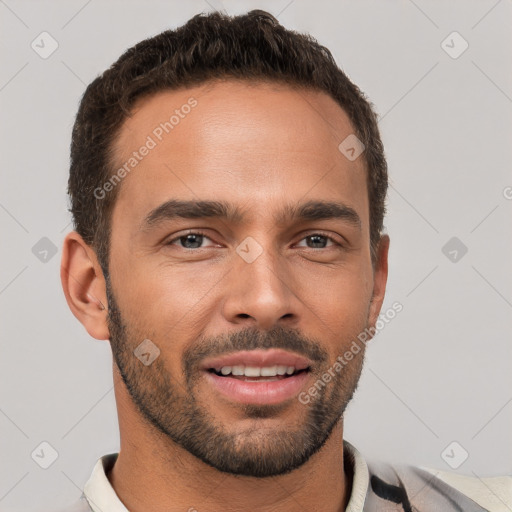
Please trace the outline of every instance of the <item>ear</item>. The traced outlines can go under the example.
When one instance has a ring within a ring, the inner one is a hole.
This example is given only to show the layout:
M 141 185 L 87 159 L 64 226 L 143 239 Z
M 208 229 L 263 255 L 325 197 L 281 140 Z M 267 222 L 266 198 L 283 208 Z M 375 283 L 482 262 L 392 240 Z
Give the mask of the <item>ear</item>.
M 105 280 L 94 250 L 90 247 L 75 230 L 66 235 L 63 244 L 60 275 L 63 289 L 69 308 L 74 315 L 83 325 L 89 334 L 94 338 L 100 340 L 106 340 L 110 338 L 107 321 L 107 304 Z
M 389 235 L 382 235 L 377 250 L 377 256 L 374 269 L 374 284 L 369 314 L 369 325 L 375 327 L 384 299 L 388 274 L 388 256 L 390 241 Z

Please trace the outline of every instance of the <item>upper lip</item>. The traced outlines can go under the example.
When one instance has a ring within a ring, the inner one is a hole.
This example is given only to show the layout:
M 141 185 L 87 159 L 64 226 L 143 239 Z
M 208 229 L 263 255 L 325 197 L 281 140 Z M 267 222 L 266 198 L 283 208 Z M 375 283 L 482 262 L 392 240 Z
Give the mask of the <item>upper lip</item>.
M 312 362 L 308 359 L 292 352 L 279 349 L 272 349 L 268 350 L 261 350 L 241 351 L 228 354 L 214 358 L 206 359 L 202 365 L 202 370 L 208 370 L 214 368 L 221 368 L 225 366 L 234 366 L 239 365 L 261 367 L 268 367 L 277 365 L 286 366 L 292 366 L 297 370 L 305 369 L 311 366 Z

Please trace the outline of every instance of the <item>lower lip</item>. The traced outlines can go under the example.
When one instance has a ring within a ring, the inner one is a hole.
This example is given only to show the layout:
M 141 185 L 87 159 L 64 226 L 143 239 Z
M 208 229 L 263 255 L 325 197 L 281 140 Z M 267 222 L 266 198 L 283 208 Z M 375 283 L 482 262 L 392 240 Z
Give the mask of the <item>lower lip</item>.
M 227 377 L 221 377 L 211 372 L 205 371 L 206 377 L 216 390 L 233 401 L 246 404 L 276 404 L 288 399 L 292 398 L 297 395 L 308 379 L 309 375 L 308 371 L 282 379 L 273 381 L 248 381 Z

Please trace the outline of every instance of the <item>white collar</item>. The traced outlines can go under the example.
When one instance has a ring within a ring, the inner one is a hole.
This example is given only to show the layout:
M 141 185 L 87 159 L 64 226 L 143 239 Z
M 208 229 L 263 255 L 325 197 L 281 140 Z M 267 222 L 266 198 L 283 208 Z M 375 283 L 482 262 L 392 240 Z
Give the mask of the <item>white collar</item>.
M 110 453 L 99 458 L 94 467 L 91 475 L 84 487 L 83 492 L 87 499 L 91 507 L 94 512 L 129 512 L 120 500 L 107 477 L 106 474 L 113 466 L 118 457 L 118 453 Z
M 362 454 L 350 443 L 346 439 L 343 442 L 343 448 L 344 458 L 348 457 L 353 470 L 353 478 L 351 495 L 348 503 L 345 512 L 363 512 L 363 509 L 369 485 L 369 470 L 366 462 Z
M 91 507 L 94 512 L 129 512 L 118 497 L 106 475 L 106 474 L 113 466 L 118 456 L 118 453 L 110 453 L 99 458 L 94 467 L 91 475 L 84 487 L 84 493 Z M 353 469 L 353 479 L 351 496 L 345 512 L 362 512 L 368 488 L 369 480 L 369 472 L 367 464 L 361 453 L 348 441 L 343 440 L 344 452 L 344 457 L 348 457 L 348 460 Z

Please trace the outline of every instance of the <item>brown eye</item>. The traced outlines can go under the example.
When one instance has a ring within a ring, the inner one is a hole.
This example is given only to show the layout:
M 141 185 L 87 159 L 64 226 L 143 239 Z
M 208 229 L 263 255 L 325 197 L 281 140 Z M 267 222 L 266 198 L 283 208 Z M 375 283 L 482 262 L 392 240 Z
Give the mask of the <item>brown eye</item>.
M 314 233 L 303 238 L 302 240 L 311 240 L 311 242 L 307 244 L 307 248 L 316 249 L 323 249 L 328 247 L 326 242 L 331 241 L 332 243 L 331 245 L 341 246 L 342 245 L 332 237 L 319 233 Z

